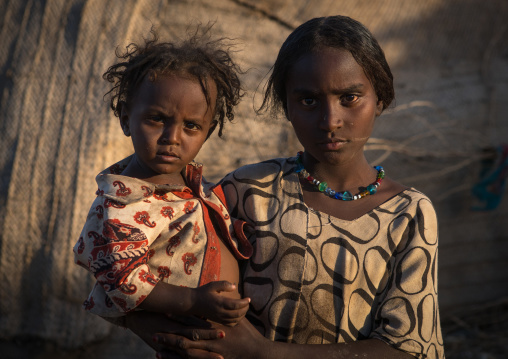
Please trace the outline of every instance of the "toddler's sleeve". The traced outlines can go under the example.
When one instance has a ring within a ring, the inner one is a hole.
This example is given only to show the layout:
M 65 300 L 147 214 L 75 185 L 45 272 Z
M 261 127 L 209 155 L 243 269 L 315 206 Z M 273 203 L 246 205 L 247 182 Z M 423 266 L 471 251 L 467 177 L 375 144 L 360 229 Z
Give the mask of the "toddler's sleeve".
M 150 254 L 150 246 L 160 233 L 155 221 L 149 215 L 149 204 L 141 201 L 131 204 L 124 204 L 106 197 L 99 195 L 93 204 L 79 239 L 74 248 L 75 262 L 91 272 L 95 277 L 98 283 L 84 304 L 85 308 L 95 314 L 103 316 L 115 316 L 111 308 L 113 304 L 121 312 L 127 312 L 138 306 L 147 296 L 160 279 L 151 272 L 147 264 Z

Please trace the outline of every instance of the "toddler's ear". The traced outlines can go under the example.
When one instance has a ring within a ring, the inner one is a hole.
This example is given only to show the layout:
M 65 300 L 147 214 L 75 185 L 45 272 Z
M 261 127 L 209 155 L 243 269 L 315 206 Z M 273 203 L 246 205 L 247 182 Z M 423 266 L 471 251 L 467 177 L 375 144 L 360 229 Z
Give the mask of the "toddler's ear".
M 216 121 L 215 119 L 210 126 L 210 128 L 207 135 L 206 140 L 210 137 L 216 128 L 218 123 L 217 119 Z
M 129 125 L 129 116 L 126 104 L 124 101 L 118 103 L 119 110 L 118 108 L 120 123 L 121 127 L 125 135 L 128 137 L 131 135 Z

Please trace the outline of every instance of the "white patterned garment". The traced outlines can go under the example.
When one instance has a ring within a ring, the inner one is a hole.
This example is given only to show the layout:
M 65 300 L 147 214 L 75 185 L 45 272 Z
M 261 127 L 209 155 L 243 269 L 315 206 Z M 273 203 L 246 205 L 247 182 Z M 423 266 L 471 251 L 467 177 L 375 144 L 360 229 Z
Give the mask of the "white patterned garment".
M 311 209 L 304 202 L 298 176 L 294 171 L 295 158 L 272 160 L 242 167 L 226 176 L 221 182 L 231 215 L 255 225 L 257 235 L 251 239 L 255 251 L 244 272 L 244 295 L 253 299 L 247 318 L 270 340 L 299 343 L 318 343 L 350 342 L 367 338 L 377 338 L 418 358 L 444 358 L 437 297 L 437 220 L 433 206 L 426 196 L 414 189 L 407 189 L 361 217 L 351 221 L 338 219 Z

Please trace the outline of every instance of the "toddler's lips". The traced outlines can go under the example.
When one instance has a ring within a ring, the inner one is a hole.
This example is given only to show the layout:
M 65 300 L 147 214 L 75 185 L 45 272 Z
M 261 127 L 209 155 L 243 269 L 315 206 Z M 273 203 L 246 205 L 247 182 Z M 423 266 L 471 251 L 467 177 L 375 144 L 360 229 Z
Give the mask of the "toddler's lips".
M 172 151 L 168 150 L 160 150 L 162 151 L 158 151 L 157 154 L 158 155 L 168 156 L 179 157 L 178 154 Z
M 180 158 L 176 153 L 172 152 L 158 152 L 157 154 L 157 158 L 158 158 L 164 162 L 174 162 L 180 159 Z

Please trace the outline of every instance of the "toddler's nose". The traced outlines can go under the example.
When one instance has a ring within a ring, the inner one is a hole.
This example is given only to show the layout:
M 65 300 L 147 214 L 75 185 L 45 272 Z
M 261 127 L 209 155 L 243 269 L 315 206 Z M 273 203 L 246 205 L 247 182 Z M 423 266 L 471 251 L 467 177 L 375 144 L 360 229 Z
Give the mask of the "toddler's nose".
M 160 140 L 163 144 L 176 145 L 180 144 L 180 138 L 181 140 L 180 132 L 181 132 L 178 126 L 170 124 L 169 124 L 164 127 L 164 130 L 161 136 Z

